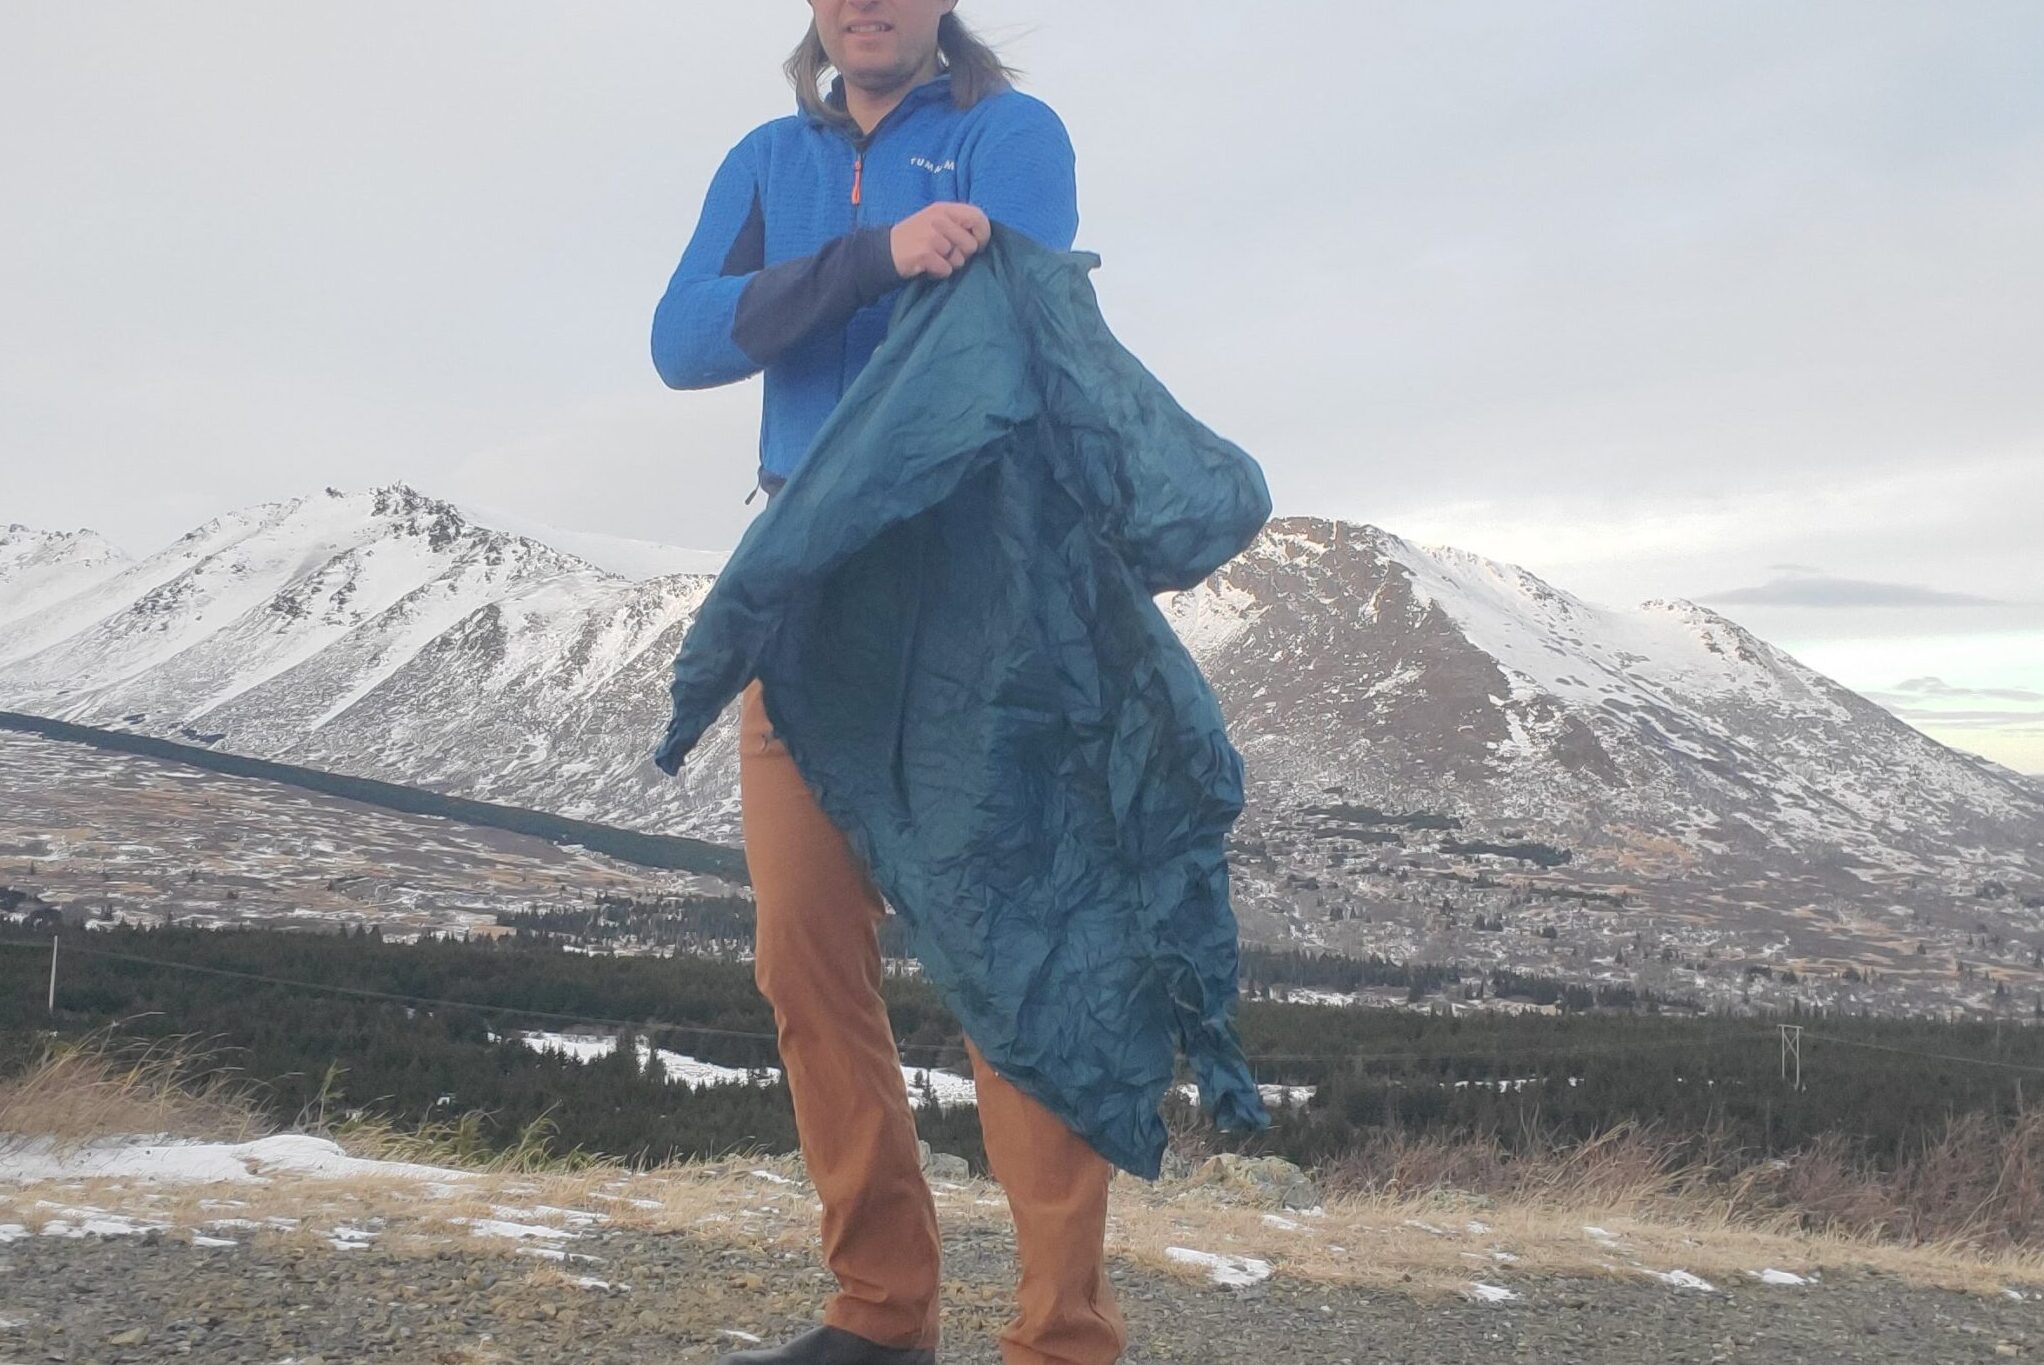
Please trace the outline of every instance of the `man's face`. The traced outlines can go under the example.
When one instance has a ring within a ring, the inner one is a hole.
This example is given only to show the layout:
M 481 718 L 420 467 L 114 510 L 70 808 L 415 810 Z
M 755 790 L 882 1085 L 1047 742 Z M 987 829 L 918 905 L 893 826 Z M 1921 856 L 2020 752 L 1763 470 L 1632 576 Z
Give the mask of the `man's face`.
M 956 0 L 809 0 L 825 51 L 847 82 L 865 88 L 889 88 L 913 78 L 936 56 L 939 21 L 955 7 Z

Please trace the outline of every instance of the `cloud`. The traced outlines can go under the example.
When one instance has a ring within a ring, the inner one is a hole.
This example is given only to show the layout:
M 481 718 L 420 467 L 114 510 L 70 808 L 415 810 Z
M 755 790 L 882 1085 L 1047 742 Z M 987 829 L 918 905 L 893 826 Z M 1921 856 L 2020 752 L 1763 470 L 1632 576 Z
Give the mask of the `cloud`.
M 1923 676 L 1906 680 L 1885 691 L 1869 693 L 1874 696 L 1957 699 L 1962 698 L 2022 702 L 2044 702 L 2044 692 L 2018 688 L 1983 688 L 1956 686 L 1934 676 Z
M 1786 606 L 1723 604 L 1753 630 L 1799 647 L 1841 638 L 2044 630 L 2044 558 L 2035 553 L 2035 508 L 2044 504 L 2044 331 L 2044 108 L 2030 57 L 2044 39 L 2044 5 L 1640 4 L 1374 5 L 1305 0 L 1270 18 L 1238 6 L 1174 31 L 1168 80 L 1155 65 L 1158 7 L 1077 0 L 972 0 L 968 7 L 1064 118 L 1079 149 L 1082 246 L 1104 257 L 1096 282 L 1117 335 L 1200 417 L 1257 455 L 1281 510 L 1353 518 L 1524 565 L 1592 599 L 1623 603 L 1801 575 Z M 396 480 L 589 532 L 729 549 L 750 522 L 759 392 L 669 393 L 651 371 L 645 330 L 719 162 L 746 130 L 793 107 L 777 67 L 805 20 L 797 5 L 417 6 L 401 44 L 332 6 L 99 4 L 0 10 L 0 120 L 16 199 L 64 205 L 63 213 L 0 215 L 0 450 L 0 510 L 35 525 L 93 525 L 140 554 L 219 512 L 267 498 Z M 1992 592 L 2029 608 L 1916 605 L 1816 611 L 1800 600 L 1825 573 Z M 1891 643 L 1851 677 L 1878 685 L 1929 670 L 1987 685 L 2038 686 L 2034 670 L 1975 675 L 1964 657 Z M 1300 126 L 1347 129 L 1338 157 L 1321 138 L 1272 136 L 1249 112 L 1284 104 Z M 1299 81 L 1299 34 L 1343 57 L 1350 80 Z
M 1810 571 L 1800 571 L 1789 575 L 1779 575 L 1764 584 L 1698 596 L 1699 601 L 1734 604 L 1823 608 L 1962 606 L 2010 606 L 2003 600 L 1973 594 L 1949 592 L 1921 586 L 1832 576 Z
M 1886 703 L 1873 698 L 1892 714 L 1912 724 L 1966 730 L 1990 730 L 2006 735 L 2044 735 L 2044 712 L 2003 710 L 1947 710 Z

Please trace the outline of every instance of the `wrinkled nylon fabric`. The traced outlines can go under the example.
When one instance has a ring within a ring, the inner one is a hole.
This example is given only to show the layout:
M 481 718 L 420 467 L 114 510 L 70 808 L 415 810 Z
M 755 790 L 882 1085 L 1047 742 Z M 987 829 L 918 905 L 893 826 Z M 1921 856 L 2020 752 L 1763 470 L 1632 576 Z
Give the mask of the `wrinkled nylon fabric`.
M 953 279 L 906 288 L 884 341 L 790 480 L 753 523 L 703 603 L 674 664 L 672 720 L 654 762 L 671 775 L 728 702 L 757 675 L 770 720 L 808 783 L 904 921 L 923 969 L 987 1060 L 1123 1170 L 1156 1178 L 1167 1138 L 1159 1110 L 1179 1049 L 1189 1057 L 1203 1107 L 1219 1127 L 1253 1131 L 1269 1124 L 1235 1031 L 1239 934 L 1229 899 L 1224 837 L 1242 808 L 1243 771 L 1211 689 L 1151 598 L 1196 584 L 1248 545 L 1271 511 L 1257 463 L 1192 418 L 1106 328 L 1089 277 L 1096 255 L 1050 251 L 996 225 L 992 241 Z

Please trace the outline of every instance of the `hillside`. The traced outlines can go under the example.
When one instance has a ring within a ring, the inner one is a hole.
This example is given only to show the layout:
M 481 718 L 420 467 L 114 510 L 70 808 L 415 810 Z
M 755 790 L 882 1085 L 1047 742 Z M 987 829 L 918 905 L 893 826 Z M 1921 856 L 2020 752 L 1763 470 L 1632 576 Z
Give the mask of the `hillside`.
M 374 927 L 393 942 L 420 934 L 498 933 L 498 916 L 604 896 L 639 898 L 651 903 L 742 894 L 715 875 L 647 867 L 530 835 L 393 810 L 302 788 L 0 729 L 0 881 L 64 908 L 67 920 L 151 926 Z
M 2015 773 L 1941 745 L 1719 614 L 1680 600 L 1611 609 L 1586 602 L 1520 568 L 1362 525 L 1286 517 L 1199 588 L 1158 602 L 1215 684 L 1251 777 L 1250 801 L 1235 839 L 1236 905 L 1248 940 L 1408 960 L 1462 961 L 1599 983 L 1626 982 L 1720 1006 L 1767 995 L 1785 970 L 1812 999 L 1860 1009 L 1998 1011 L 2044 987 L 2044 791 Z M 361 494 L 335 490 L 218 517 L 157 554 L 131 561 L 89 534 L 9 530 L 0 574 L 0 707 L 617 826 L 734 842 L 737 816 L 735 730 L 728 714 L 674 781 L 647 761 L 665 722 L 670 662 L 711 580 L 714 557 L 572 536 L 589 559 L 427 495 L 396 484 Z M 1753 965 L 1754 975 L 1699 970 L 1710 961 Z

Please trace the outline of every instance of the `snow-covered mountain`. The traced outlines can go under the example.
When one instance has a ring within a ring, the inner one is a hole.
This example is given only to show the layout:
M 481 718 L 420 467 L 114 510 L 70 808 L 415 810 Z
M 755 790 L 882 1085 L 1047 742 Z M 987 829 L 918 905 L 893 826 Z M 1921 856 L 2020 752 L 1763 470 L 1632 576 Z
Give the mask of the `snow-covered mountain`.
M 126 728 L 249 754 L 587 818 L 665 830 L 730 823 L 736 734 L 728 724 L 709 738 L 704 761 L 673 781 L 645 761 L 665 722 L 667 672 L 687 624 L 712 577 L 683 572 L 634 580 L 532 539 L 474 523 L 453 506 L 400 484 L 363 493 L 326 492 L 235 512 L 206 523 L 161 552 L 84 581 L 81 590 L 23 613 L 0 628 L 0 706 L 85 724 Z M 0 603 L 14 600 L 12 577 L 0 577 Z
M 1592 606 L 1520 569 L 1446 547 L 1419 547 L 1378 528 L 1287 518 L 1203 585 L 1164 604 L 1216 687 L 1265 804 L 1274 809 L 1333 790 L 1383 809 L 1420 809 L 1514 825 L 1592 859 L 1663 871 L 1716 855 L 1841 861 L 1922 874 L 1954 861 L 2018 870 L 2044 850 L 2044 809 L 2013 772 L 1942 745 L 1718 614 L 1684 600 L 1650 600 L 1629 611 Z
M 94 531 L 47 532 L 12 523 L 0 535 L 0 628 L 47 605 L 74 597 L 95 582 L 121 569 L 127 562 L 126 556 Z
M 1871 1008 L 2006 1007 L 1998 981 L 2044 983 L 2044 799 L 2009 769 L 1942 745 L 1717 613 L 1683 600 L 1652 600 L 1625 611 L 1589 604 L 1520 569 L 1446 547 L 1420 547 L 1378 528 L 1297 518 L 1274 521 L 1254 545 L 1196 589 L 1161 601 L 1218 691 L 1252 784 L 1238 838 L 1236 897 L 1247 937 L 1411 960 L 1483 963 L 1721 1002 L 1746 998 L 1748 983 L 1706 965 L 1742 960 L 1828 972 L 1840 985 L 1822 1003 Z M 1952 965 L 1987 956 L 2007 978 Z
M 1357 948 L 1323 921 L 1391 922 L 1413 875 L 1453 879 L 1481 916 L 1505 873 L 1525 895 L 1535 883 L 1695 919 L 1761 905 L 1793 918 L 1821 903 L 1932 917 L 1983 885 L 2003 887 L 2013 914 L 2044 887 L 2044 791 L 2005 768 L 1945 747 L 1718 614 L 1678 599 L 1616 610 L 1584 602 L 1521 569 L 1445 547 L 1420 547 L 1375 527 L 1292 517 L 1272 522 L 1249 550 L 1196 589 L 1159 600 L 1218 690 L 1253 784 L 1241 829 L 1244 921 L 1263 936 Z M 674 781 L 648 761 L 666 722 L 671 659 L 708 586 L 713 560 L 600 537 L 583 545 L 611 568 L 397 484 L 365 493 L 326 492 L 221 516 L 152 556 L 131 562 L 87 531 L 61 537 L 12 527 L 0 545 L 0 706 L 649 830 L 736 839 L 736 738 L 729 714 Z M 1432 951 L 1416 937 L 1386 950 Z
M 470 522 L 546 544 L 607 571 L 636 581 L 677 574 L 716 575 L 729 558 L 728 553 L 694 550 L 657 543 L 557 527 L 487 505 L 466 501 L 453 504 L 459 513 Z

